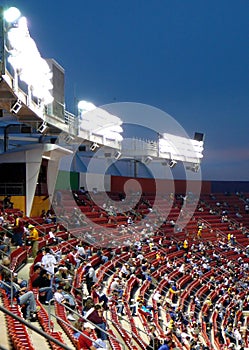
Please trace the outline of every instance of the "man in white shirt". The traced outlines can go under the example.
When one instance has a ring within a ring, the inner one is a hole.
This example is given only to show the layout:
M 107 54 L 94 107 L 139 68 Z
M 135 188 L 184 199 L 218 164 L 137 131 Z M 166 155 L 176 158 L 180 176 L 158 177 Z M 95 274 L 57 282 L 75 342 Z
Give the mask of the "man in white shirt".
M 64 304 L 71 308 L 71 309 L 75 309 L 75 302 L 73 296 L 63 291 L 63 290 L 62 286 L 58 286 L 56 291 L 54 294 L 54 300 L 61 304 Z M 76 320 L 73 315 L 73 313 L 69 311 L 67 318 L 71 321 L 76 321 Z
M 152 298 L 155 302 L 156 300 L 157 306 L 158 307 L 162 306 L 161 305 L 161 301 L 162 301 L 160 292 L 158 291 L 156 291 L 154 295 L 153 294 Z
M 57 266 L 57 262 L 53 254 L 51 254 L 50 249 L 51 248 L 46 247 L 41 262 L 42 267 L 49 273 L 52 275 L 54 275 L 55 270 L 55 266 Z
M 85 280 L 89 296 L 91 293 L 91 289 L 94 284 L 98 281 L 95 271 L 90 262 L 85 266 Z
M 111 284 L 110 288 L 112 292 L 117 293 L 118 293 L 119 297 L 122 297 L 123 293 L 123 288 L 121 279 L 117 277 L 116 279 L 115 277 Z

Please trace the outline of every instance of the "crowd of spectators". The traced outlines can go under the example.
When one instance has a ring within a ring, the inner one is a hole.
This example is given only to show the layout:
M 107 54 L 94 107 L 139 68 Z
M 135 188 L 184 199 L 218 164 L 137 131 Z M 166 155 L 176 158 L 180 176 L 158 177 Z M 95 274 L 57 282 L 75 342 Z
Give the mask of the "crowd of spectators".
M 206 349 L 207 345 L 202 333 L 204 323 L 210 338 L 213 325 L 211 315 L 217 310 L 217 336 L 221 345 L 225 346 L 227 338 L 232 346 L 242 349 L 246 340 L 241 327 L 243 316 L 237 318 L 238 312 L 249 308 L 249 265 L 247 260 L 249 249 L 239 246 L 231 229 L 227 235 L 217 236 L 215 240 L 209 240 L 202 234 L 207 228 L 203 222 L 196 221 L 196 235 L 190 238 L 187 231 L 183 239 L 179 240 L 171 235 L 167 241 L 160 230 L 161 218 L 153 218 L 140 233 L 133 223 L 134 215 L 127 226 L 119 227 L 120 232 L 128 237 L 120 251 L 129 252 L 129 258 L 119 262 L 112 272 L 112 278 L 107 289 L 104 283 L 99 284 L 97 268 L 108 263 L 113 257 L 110 250 L 97 248 L 83 240 L 78 240 L 77 245 L 63 252 L 59 249 L 61 241 L 56 235 L 56 225 L 49 231 L 49 237 L 52 241 L 52 246 L 47 246 L 40 252 L 38 248 L 39 233 L 35 225 L 23 222 L 21 213 L 8 215 L 1 213 L 1 227 L 8 227 L 8 231 L 3 231 L 0 249 L 3 253 L 3 263 L 8 267 L 7 259 L 10 254 L 10 246 L 24 246 L 30 239 L 32 247 L 31 251 L 35 261 L 31 287 L 27 281 L 20 280 L 15 275 L 14 290 L 11 291 L 10 275 L 7 270 L 1 269 L 1 287 L 9 297 L 12 292 L 22 308 L 24 317 L 31 320 L 36 320 L 36 313 L 39 312 L 32 288 L 38 288 L 39 298 L 45 305 L 55 301 L 66 306 L 68 320 L 75 323 L 76 328 L 83 332 L 77 335 L 79 343 L 90 348 L 106 348 L 108 325 L 105 314 L 113 304 L 121 318 L 128 316 L 124 304 L 128 302 L 132 316 L 137 317 L 140 313 L 145 316 L 150 329 L 148 349 L 156 350 L 177 349 L 177 340 L 191 349 Z M 188 302 L 192 301 L 195 308 L 194 313 L 187 312 L 181 302 L 183 291 L 178 281 L 189 274 L 191 281 L 200 281 L 208 286 L 209 293 L 218 291 L 218 304 L 210 298 L 201 299 L 196 295 L 190 293 Z M 137 295 L 136 291 L 127 301 L 126 296 L 127 281 L 133 276 L 138 280 L 137 291 L 147 280 L 151 290 L 156 290 L 151 299 Z M 162 266 L 167 266 L 166 272 L 159 278 L 168 282 L 160 293 L 156 289 L 160 281 L 153 278 L 154 271 Z M 73 281 L 81 268 L 84 276 L 81 290 L 77 291 L 73 290 Z M 165 337 L 159 336 L 154 321 L 155 314 L 159 314 L 163 322 L 161 324 Z M 221 222 L 231 226 L 228 212 L 221 211 Z M 94 342 L 83 336 L 94 331 L 100 341 Z M 93 266 L 91 262 L 93 255 L 99 258 L 99 265 Z M 181 258 L 172 258 L 169 252 L 181 252 Z M 177 278 L 171 281 L 168 277 L 173 271 L 177 272 Z M 204 304 L 205 308 L 201 319 L 197 317 Z M 149 252 L 154 253 L 153 259 L 147 258 Z M 239 228 L 244 235 L 244 227 L 239 225 Z M 171 219 L 166 223 L 173 227 Z M 82 320 L 77 316 L 80 311 Z M 56 224 L 51 218 L 50 224 Z M 229 306 L 229 318 L 226 312 Z M 115 216 L 114 212 L 108 215 Z M 242 302 L 241 294 L 244 298 Z

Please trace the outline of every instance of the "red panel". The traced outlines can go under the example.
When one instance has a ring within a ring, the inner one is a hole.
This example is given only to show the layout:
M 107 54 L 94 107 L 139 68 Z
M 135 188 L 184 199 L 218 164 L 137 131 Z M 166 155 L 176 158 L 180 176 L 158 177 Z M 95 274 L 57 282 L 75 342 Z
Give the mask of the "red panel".
M 173 185 L 171 180 L 161 179 L 156 179 L 158 180 L 153 179 L 143 178 L 133 178 L 118 176 L 111 176 L 111 192 L 116 192 L 118 193 L 126 191 L 125 183 L 129 191 L 137 192 L 141 190 L 143 192 L 147 194 L 160 193 L 174 192 L 180 194 L 186 193 L 186 180 L 175 180 Z M 211 193 L 211 181 L 202 181 L 201 186 L 201 194 L 207 193 Z M 199 186 L 197 182 L 193 181 L 188 181 L 188 190 L 195 193 Z

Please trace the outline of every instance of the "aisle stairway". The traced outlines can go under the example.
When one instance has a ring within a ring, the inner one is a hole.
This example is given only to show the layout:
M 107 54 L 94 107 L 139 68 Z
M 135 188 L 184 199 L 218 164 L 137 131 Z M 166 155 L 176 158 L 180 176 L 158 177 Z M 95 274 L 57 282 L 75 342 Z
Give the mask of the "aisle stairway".
M 30 329 L 27 326 L 27 330 L 34 348 L 38 350 L 43 349 L 43 350 L 47 349 L 51 349 L 51 348 L 48 341 L 43 337 L 34 331 Z M 61 336 L 62 341 L 69 346 L 72 350 L 76 347 L 73 345 L 71 341 L 57 322 L 53 322 L 53 320 L 52 319 L 53 325 L 53 331 L 55 332 L 59 332 Z M 30 267 L 33 263 L 32 258 L 31 258 L 29 263 L 25 264 L 25 265 L 18 273 L 18 278 L 26 280 L 29 280 Z M 39 321 L 33 322 L 31 324 L 41 330 L 43 330 Z M 55 307 L 51 306 L 51 312 L 54 316 L 54 308 Z M 43 306 L 47 310 L 48 312 L 48 306 Z M 1 345 L 2 343 L 2 338 L 1 340 Z M 6 325 L 5 323 L 5 327 L 6 329 Z M 0 315 L 2 316 L 1 312 Z
M 11 350 L 11 346 L 6 323 L 6 319 L 4 313 L 0 312 L 0 328 L 1 332 L 0 341 L 0 346 L 4 347 L 2 349 Z M 2 298 L 0 296 L 0 305 L 3 306 Z

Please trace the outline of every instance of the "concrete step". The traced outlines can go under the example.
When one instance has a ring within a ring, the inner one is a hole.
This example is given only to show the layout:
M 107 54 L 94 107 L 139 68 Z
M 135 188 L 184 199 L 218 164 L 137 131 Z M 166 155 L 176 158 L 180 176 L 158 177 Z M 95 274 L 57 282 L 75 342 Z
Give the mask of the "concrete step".
M 27 327 L 27 330 L 30 337 L 32 343 L 35 349 L 49 349 L 50 347 L 49 342 L 43 337 L 37 333 L 33 330 Z M 42 330 L 41 326 L 40 326 L 39 322 L 32 322 L 32 325 Z
M 31 338 L 31 340 L 36 350 L 37 349 L 49 349 L 50 347 L 48 341 L 44 338 L 35 332 L 29 329 L 28 328 L 28 332 Z M 65 343 L 71 347 L 73 349 L 75 349 L 75 347 L 64 331 L 56 321 L 53 317 L 54 326 L 54 330 L 57 331 L 61 332 L 62 337 Z M 34 259 L 32 258 L 31 257 L 31 262 L 28 262 L 18 273 L 18 277 L 21 279 L 29 280 L 29 277 L 30 267 L 32 264 Z M 39 322 L 34 322 L 33 325 L 39 327 L 37 328 L 41 328 Z M 54 306 L 51 306 L 51 313 L 54 314 Z M 48 306 L 43 305 L 47 311 L 48 311 Z

